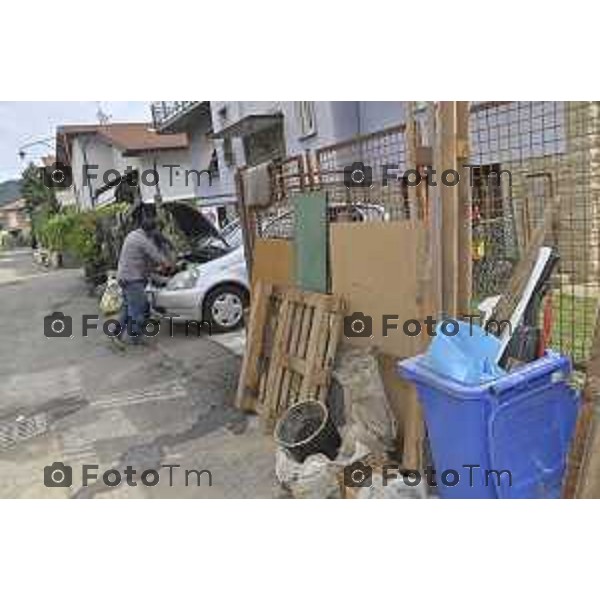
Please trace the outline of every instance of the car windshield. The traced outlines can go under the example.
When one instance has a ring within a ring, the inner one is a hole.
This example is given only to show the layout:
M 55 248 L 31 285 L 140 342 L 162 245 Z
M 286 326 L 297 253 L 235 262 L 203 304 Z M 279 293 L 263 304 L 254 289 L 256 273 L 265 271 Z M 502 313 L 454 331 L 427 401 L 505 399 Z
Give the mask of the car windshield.
M 240 224 L 241 223 L 237 220 L 228 224 L 221 230 L 221 234 L 227 242 L 231 248 L 235 248 L 239 247 L 242 243 L 242 230 Z

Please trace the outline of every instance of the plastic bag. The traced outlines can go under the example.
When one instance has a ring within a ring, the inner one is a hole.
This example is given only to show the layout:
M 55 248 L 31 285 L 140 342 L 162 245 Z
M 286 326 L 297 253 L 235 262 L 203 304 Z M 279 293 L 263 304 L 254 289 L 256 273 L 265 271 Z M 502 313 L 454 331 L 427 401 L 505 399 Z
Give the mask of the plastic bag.
M 113 276 L 109 276 L 105 289 L 100 302 L 100 310 L 104 316 L 114 315 L 120 311 L 123 302 L 122 291 L 115 277 Z
M 370 452 L 378 454 L 394 450 L 396 441 L 396 422 L 388 402 L 374 349 L 353 348 L 347 347 L 339 349 L 333 376 L 343 389 L 347 428 L 344 433 L 341 453 L 350 454 L 358 442 L 369 448 Z
M 382 474 L 375 471 L 372 475 L 372 480 L 371 485 L 359 489 L 357 495 L 357 499 L 428 499 L 428 494 L 427 487 L 423 481 L 419 481 L 417 485 L 409 485 L 403 481 L 402 477 L 395 478 L 384 484 Z
M 277 448 L 275 460 L 276 464 L 275 470 L 278 481 L 293 497 L 298 499 L 341 498 L 341 492 L 337 474 L 341 471 L 342 467 L 331 460 L 323 454 L 315 454 L 310 456 L 302 463 L 297 462 L 283 449 Z

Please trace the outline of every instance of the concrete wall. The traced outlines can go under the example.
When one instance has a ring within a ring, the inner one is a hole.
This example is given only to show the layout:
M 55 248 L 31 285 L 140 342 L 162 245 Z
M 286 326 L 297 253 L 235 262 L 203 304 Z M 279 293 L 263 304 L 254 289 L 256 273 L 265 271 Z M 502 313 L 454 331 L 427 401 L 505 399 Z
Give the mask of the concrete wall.
M 158 188 L 154 185 L 155 177 L 149 172 L 144 176 L 144 171 L 153 171 L 156 162 L 160 191 L 164 200 L 191 199 L 196 196 L 197 187 L 196 182 L 198 178 L 191 170 L 199 167 L 193 167 L 190 152 L 186 150 L 168 150 L 147 152 L 139 156 L 125 156 L 122 149 L 112 145 L 95 135 L 84 135 L 74 138 L 72 150 L 72 164 L 74 184 L 72 193 L 78 205 L 85 210 L 92 207 L 90 194 L 106 183 L 104 179 L 105 173 L 110 180 L 116 177 L 112 170 L 122 173 L 129 168 L 140 171 L 140 186 L 143 201 L 153 200 Z M 89 186 L 84 184 L 84 164 L 98 166 L 89 170 L 90 174 L 96 175 Z M 201 185 L 208 187 L 208 176 L 204 174 L 200 177 Z M 108 192 L 99 200 L 99 204 L 111 198 L 112 194 Z M 69 202 L 69 196 L 65 194 L 65 203 Z
M 358 129 L 362 133 L 370 133 L 401 124 L 405 119 L 405 109 L 406 103 L 401 101 L 362 101 L 357 103 L 359 106 L 359 115 L 360 121 Z
M 197 126 L 188 132 L 190 142 L 189 155 L 189 161 L 192 168 L 201 171 L 209 168 L 214 151 L 216 150 L 219 165 L 223 165 L 225 161 L 222 142 L 215 140 L 210 136 L 211 130 L 210 119 L 206 118 L 198 122 Z M 206 174 L 202 174 L 199 185 L 195 186 L 194 192 L 200 203 L 204 205 L 222 202 L 235 199 L 235 188 L 233 178 L 233 171 L 230 173 L 224 170 L 219 169 L 219 175 L 209 180 Z
M 298 112 L 298 101 L 211 101 L 212 118 L 214 131 L 217 132 L 251 114 L 283 114 L 286 149 L 290 155 L 348 139 L 356 135 L 373 132 L 402 123 L 404 118 L 404 103 L 400 101 L 396 102 L 346 101 L 313 101 L 316 125 L 316 133 L 303 137 Z M 226 110 L 226 120 L 222 116 L 222 109 Z
M 157 152 L 147 152 L 139 158 L 140 170 L 140 188 L 143 201 L 152 201 L 159 188 L 163 201 L 191 199 L 195 197 L 196 182 L 197 178 L 195 174 L 191 172 L 192 167 L 188 150 L 169 150 Z M 155 166 L 158 177 L 158 186 L 154 185 L 155 178 L 153 174 Z M 132 163 L 136 158 L 127 158 Z M 207 174 L 203 174 L 201 178 L 207 178 Z
M 74 191 L 77 203 L 83 210 L 92 206 L 91 194 L 101 183 L 101 175 L 99 180 L 92 181 L 90 185 L 84 184 L 85 176 L 85 165 L 98 165 L 98 169 L 95 174 L 101 174 L 113 166 L 113 158 L 112 151 L 107 145 L 100 149 L 97 148 L 98 144 L 94 135 L 80 135 L 73 139 L 71 163 L 73 175 Z
M 283 114 L 283 122 L 286 153 L 290 156 L 349 139 L 357 135 L 373 132 L 402 123 L 404 116 L 404 102 L 334 101 L 313 101 L 316 131 L 307 137 L 302 134 L 297 101 L 211 101 L 211 108 L 213 128 L 216 133 L 249 115 L 256 114 Z M 234 173 L 237 168 L 246 164 L 242 138 L 233 138 L 232 145 L 236 163 L 228 167 L 224 161 L 223 141 L 214 142 L 218 152 L 222 189 L 227 193 L 235 194 L 234 181 Z

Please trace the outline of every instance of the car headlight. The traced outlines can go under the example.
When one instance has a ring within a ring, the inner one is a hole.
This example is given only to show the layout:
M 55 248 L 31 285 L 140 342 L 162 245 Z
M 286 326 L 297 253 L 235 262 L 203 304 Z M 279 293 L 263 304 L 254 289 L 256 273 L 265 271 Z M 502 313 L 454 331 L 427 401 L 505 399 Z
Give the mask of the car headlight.
M 199 267 L 193 266 L 194 267 L 189 267 L 184 271 L 179 272 L 170 279 L 166 287 L 169 290 L 174 290 L 189 289 L 194 287 L 200 275 L 200 271 Z

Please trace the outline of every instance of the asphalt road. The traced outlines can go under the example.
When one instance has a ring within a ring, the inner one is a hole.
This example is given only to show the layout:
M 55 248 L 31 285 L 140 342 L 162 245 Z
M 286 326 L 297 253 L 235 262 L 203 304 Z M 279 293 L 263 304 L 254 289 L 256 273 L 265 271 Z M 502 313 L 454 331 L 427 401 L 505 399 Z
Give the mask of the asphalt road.
M 260 432 L 257 422 L 231 407 L 241 360 L 227 348 L 232 338 L 186 337 L 183 330 L 164 327 L 148 347 L 117 351 L 100 329 L 82 336 L 82 315 L 98 313 L 97 299 L 88 295 L 79 269 L 47 271 L 34 265 L 29 251 L 0 252 L 0 305 L 2 310 L 0 345 L 0 497 L 121 498 L 271 498 L 274 478 L 274 456 L 272 440 Z M 59 311 L 72 321 L 71 337 L 47 337 L 44 327 L 45 317 Z M 64 463 L 66 469 L 44 469 L 57 462 Z M 45 485 L 45 481 L 63 484 L 50 487 Z M 84 467 L 89 477 L 83 486 Z

